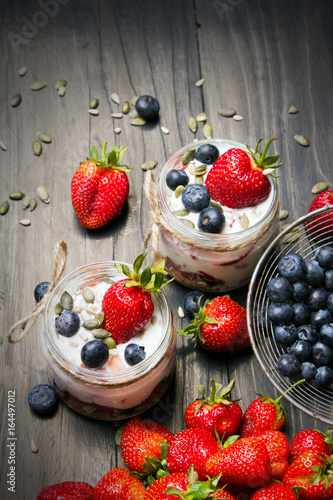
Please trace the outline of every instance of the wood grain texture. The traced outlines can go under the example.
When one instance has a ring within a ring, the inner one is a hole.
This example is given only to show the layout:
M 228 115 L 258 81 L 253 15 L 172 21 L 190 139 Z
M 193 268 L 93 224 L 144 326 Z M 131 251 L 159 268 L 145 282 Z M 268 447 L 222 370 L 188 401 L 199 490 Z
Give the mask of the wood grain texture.
M 332 107 L 331 90 L 333 85 L 332 40 L 333 7 L 331 1 L 299 0 L 198 0 L 168 1 L 141 0 L 57 1 L 48 2 L 3 0 L 1 21 L 1 91 L 0 139 L 7 145 L 7 151 L 0 150 L 1 179 L 0 196 L 2 201 L 13 191 L 18 189 L 35 196 L 37 186 L 44 185 L 50 193 L 51 204 L 40 203 L 34 212 L 23 212 L 19 202 L 11 201 L 9 212 L 0 219 L 1 262 L 0 295 L 1 329 L 0 347 L 2 412 L 0 497 L 32 500 L 45 485 L 67 480 L 82 480 L 94 484 L 111 468 L 122 464 L 120 452 L 114 443 L 115 426 L 109 423 L 89 421 L 62 405 L 53 419 L 36 418 L 28 409 L 27 394 L 35 384 L 47 381 L 47 370 L 40 347 L 41 317 L 25 341 L 14 346 L 7 343 L 6 333 L 12 324 L 34 307 L 33 290 L 36 284 L 50 278 L 55 244 L 61 238 L 67 242 L 69 250 L 66 273 L 82 265 L 99 260 L 119 260 L 131 262 L 142 249 L 143 240 L 149 226 L 149 205 L 143 192 L 144 173 L 140 166 L 146 160 L 157 160 L 156 176 L 171 154 L 195 138 L 202 139 L 202 124 L 194 135 L 187 126 L 188 118 L 205 110 L 214 135 L 253 145 L 259 137 L 278 136 L 276 146 L 284 162 L 279 179 L 281 206 L 289 211 L 290 222 L 307 212 L 313 198 L 311 187 L 318 181 L 332 182 Z M 277 397 L 277 393 L 263 373 L 253 354 L 212 355 L 193 347 L 180 337 L 177 342 L 177 365 L 174 381 L 165 396 L 147 413 L 175 433 L 183 429 L 183 411 L 197 394 L 192 385 L 203 384 L 208 388 L 211 377 L 225 384 L 236 377 L 235 398 L 241 397 L 244 410 L 258 392 Z M 70 199 L 70 180 L 80 161 L 85 159 L 92 144 L 100 149 L 104 139 L 110 144 L 129 145 L 123 160 L 134 169 L 130 175 L 130 195 L 121 215 L 107 227 L 93 232 L 83 229 L 75 218 Z M 120 121 L 110 116 L 120 108 L 110 97 L 113 92 L 118 93 L 122 102 L 140 94 L 156 95 L 162 106 L 158 125 L 133 127 L 127 114 Z M 7 390 L 16 390 L 17 477 L 15 495 L 7 491 Z M 290 439 L 301 428 L 326 428 L 322 424 L 301 413 L 286 402 L 284 406 L 289 416 L 285 431 Z M 175 313 L 175 327 L 184 327 L 188 320 L 178 318 L 177 310 L 188 290 L 173 282 L 166 293 Z M 31 146 L 38 130 L 52 135 L 52 144 L 44 144 L 41 157 L 33 156 Z M 244 119 L 239 122 L 216 113 L 224 105 L 233 106 Z M 65 96 L 59 97 L 54 85 L 59 78 L 68 78 Z M 92 116 L 87 112 L 93 96 L 99 96 L 99 116 Z M 230 294 L 232 298 L 245 306 L 247 291 L 246 287 Z M 309 137 L 310 147 L 304 148 L 294 141 L 296 132 Z M 47 86 L 39 92 L 30 91 L 29 84 L 36 80 L 46 80 Z M 22 92 L 22 102 L 16 109 L 9 106 L 9 99 L 18 92 Z M 287 111 L 292 103 L 300 109 L 299 113 L 291 116 Z M 31 218 L 31 227 L 20 226 L 19 219 Z M 31 438 L 36 442 L 38 453 L 33 455 L 30 448 Z M 23 65 L 29 69 L 23 78 L 17 72 Z M 167 136 L 160 131 L 161 124 L 171 131 Z M 194 83 L 205 77 L 205 84 L 199 88 Z M 121 135 L 113 132 L 116 126 L 122 127 Z M 48 14 L 40 4 L 49 5 Z

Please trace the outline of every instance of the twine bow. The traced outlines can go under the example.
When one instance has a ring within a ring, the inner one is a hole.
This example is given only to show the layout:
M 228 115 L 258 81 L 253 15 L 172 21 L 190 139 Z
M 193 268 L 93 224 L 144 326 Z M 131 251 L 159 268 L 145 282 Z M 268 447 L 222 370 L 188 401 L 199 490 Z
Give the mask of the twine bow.
M 56 245 L 54 256 L 54 265 L 48 291 L 30 313 L 18 321 L 12 326 L 7 334 L 7 338 L 10 343 L 14 344 L 22 340 L 29 332 L 35 323 L 39 315 L 45 308 L 48 299 L 52 291 L 57 284 L 59 282 L 64 270 L 67 256 L 67 245 L 63 240 L 59 240 Z M 16 338 L 13 338 L 13 334 L 17 328 L 21 327 L 22 331 Z

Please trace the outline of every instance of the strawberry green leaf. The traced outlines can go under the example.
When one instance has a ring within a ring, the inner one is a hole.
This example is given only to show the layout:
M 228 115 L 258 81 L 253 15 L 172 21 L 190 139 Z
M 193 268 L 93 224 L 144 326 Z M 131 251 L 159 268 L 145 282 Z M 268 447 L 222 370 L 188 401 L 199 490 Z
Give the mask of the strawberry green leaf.
M 125 282 L 124 285 L 125 288 L 129 288 L 133 286 L 139 286 L 139 283 L 137 281 L 133 280 L 129 280 Z
M 139 255 L 138 256 L 135 260 L 133 264 L 133 269 L 135 274 L 138 274 L 145 258 L 147 255 L 147 253 L 143 253 Z
M 90 150 L 90 153 L 88 158 L 86 159 L 89 161 L 98 161 L 98 151 L 96 147 L 94 146 L 92 146 Z
M 123 264 L 122 266 L 122 270 L 123 274 L 124 274 L 131 279 L 133 279 L 133 274 L 127 265 Z
M 142 272 L 140 279 L 140 285 L 143 289 L 144 288 L 147 286 L 151 279 L 151 270 L 149 266 L 145 266 L 145 267 Z
M 158 273 L 153 276 L 155 276 L 154 281 L 154 288 L 158 289 L 162 287 L 164 282 L 164 275 L 162 273 Z

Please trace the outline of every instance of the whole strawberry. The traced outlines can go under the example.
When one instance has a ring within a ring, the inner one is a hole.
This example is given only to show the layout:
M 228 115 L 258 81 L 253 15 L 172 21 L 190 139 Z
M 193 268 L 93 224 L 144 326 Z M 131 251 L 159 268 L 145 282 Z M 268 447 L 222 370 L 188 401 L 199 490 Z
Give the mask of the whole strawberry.
M 93 500 L 93 493 L 94 487 L 84 482 L 67 481 L 60 483 L 56 484 L 45 487 L 37 496 L 36 500 L 73 500 L 75 497 L 75 500 Z
M 228 297 L 223 296 L 219 296 L 210 301 L 206 301 L 204 307 L 200 307 L 198 313 L 194 313 L 194 318 L 191 324 L 182 330 L 178 330 L 178 334 L 197 340 L 201 346 L 207 350 L 219 352 L 227 351 L 231 352 L 235 350 L 244 349 L 250 347 L 250 341 L 247 326 L 245 309 Z
M 330 456 L 332 452 L 332 446 L 333 444 L 330 437 L 331 431 L 330 427 L 325 434 L 317 430 L 312 429 L 306 429 L 302 430 L 295 434 L 291 442 L 290 449 L 290 455 L 289 459 L 291 464 L 303 451 L 308 449 L 315 450 L 325 455 Z
M 234 387 L 235 381 L 234 378 L 225 388 L 211 380 L 212 389 L 209 397 L 205 398 L 205 388 L 202 386 L 196 386 L 202 394 L 202 398 L 194 401 L 186 408 L 184 416 L 186 427 L 201 427 L 207 429 L 214 437 L 216 432 L 219 437 L 225 439 L 232 435 L 236 434 L 241 424 L 243 413 L 239 405 L 236 401 L 232 401 L 229 397 Z
M 116 266 L 119 272 L 125 274 L 127 278 L 116 282 L 109 287 L 104 296 L 102 302 L 102 311 L 104 314 L 104 319 L 102 327 L 109 332 L 117 344 L 124 343 L 143 330 L 150 320 L 154 311 L 154 305 L 150 294 L 160 292 L 168 282 L 164 277 L 165 273 L 164 268 L 165 263 L 163 259 L 159 259 L 150 266 L 146 266 L 140 275 L 140 269 L 147 254 L 141 254 L 135 259 L 132 272 L 127 265 Z
M 285 413 L 284 409 L 280 403 L 282 396 L 275 400 L 269 397 L 258 394 L 259 398 L 253 400 L 244 412 L 242 424 L 240 428 L 240 433 L 241 437 L 254 437 L 268 430 L 280 430 L 285 422 Z
M 146 491 L 146 488 L 140 480 L 132 476 L 128 470 L 123 468 L 114 468 L 104 475 L 95 486 L 93 493 L 92 500 L 144 500 Z M 71 499 L 76 499 L 76 497 L 71 497 Z
M 240 485 L 252 488 L 257 488 L 264 485 L 271 479 L 272 475 L 269 455 L 266 446 L 262 443 L 252 438 L 241 438 L 233 442 L 232 438 L 229 438 L 224 445 L 224 447 L 208 458 L 205 467 L 209 475 L 214 476 L 221 474 L 220 478 L 220 482 Z
M 89 229 L 96 229 L 101 227 L 108 223 L 119 213 L 126 201 L 129 190 L 129 183 L 126 174 L 130 169 L 126 165 L 118 165 L 127 147 L 118 148 L 116 144 L 110 153 L 105 152 L 107 142 L 105 141 L 102 147 L 102 158 L 98 159 L 98 150 L 93 146 L 90 151 L 90 155 L 85 162 L 82 162 L 76 171 L 72 179 L 71 188 L 72 203 L 79 221 L 83 226 Z
M 298 498 L 297 494 L 290 488 L 279 482 L 273 482 L 263 486 L 262 488 L 258 489 L 251 495 L 250 500 L 297 500 Z
M 271 190 L 271 185 L 265 173 L 265 169 L 279 168 L 283 162 L 276 164 L 279 158 L 278 154 L 271 156 L 266 156 L 269 147 L 272 142 L 278 138 L 272 137 L 267 143 L 262 153 L 261 148 L 262 138 L 258 141 L 254 151 L 247 146 L 248 152 L 238 148 L 234 148 L 230 149 L 220 156 L 214 164 L 207 176 L 205 184 L 209 191 L 212 199 L 227 207 L 235 209 L 253 206 L 267 199 Z M 268 174 L 271 171 L 266 170 Z
M 268 430 L 254 437 L 254 438 L 261 442 L 266 446 L 270 459 L 271 466 L 272 470 L 272 478 L 276 480 L 282 480 L 283 477 L 289 465 L 288 459 L 290 450 L 289 442 L 286 436 L 281 432 L 277 430 Z
M 327 211 L 326 213 L 317 215 L 306 221 L 306 225 L 308 230 L 313 236 L 317 238 L 328 237 L 333 238 L 333 190 L 326 190 L 315 197 L 312 202 L 309 208 L 309 213 L 321 208 L 325 207 L 332 206 L 332 210 Z
M 297 457 L 289 467 L 282 481 L 287 486 L 292 487 L 299 487 L 298 494 L 300 500 L 330 500 L 333 496 L 333 472 L 331 468 L 331 457 L 314 450 L 305 450 Z

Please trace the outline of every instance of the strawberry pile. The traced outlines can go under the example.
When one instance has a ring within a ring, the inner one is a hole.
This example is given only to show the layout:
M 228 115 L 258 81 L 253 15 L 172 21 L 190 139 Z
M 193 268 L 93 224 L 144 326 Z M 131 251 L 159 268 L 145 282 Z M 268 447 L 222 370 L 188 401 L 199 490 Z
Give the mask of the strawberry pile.
M 162 425 L 149 419 L 134 417 L 125 424 L 120 439 L 120 449 L 125 467 L 116 467 L 105 474 L 93 488 L 85 483 L 66 482 L 44 488 L 37 496 L 37 500 L 73 499 L 82 500 L 161 500 L 221 498 L 227 500 L 330 500 L 333 496 L 332 443 L 329 428 L 325 434 L 315 430 L 302 430 L 295 435 L 290 443 L 281 430 L 285 421 L 285 412 L 280 402 L 282 395 L 277 400 L 258 394 L 243 413 L 237 401 L 231 400 L 231 392 L 234 386 L 234 380 L 225 388 L 213 381 L 210 395 L 206 398 L 203 388 L 198 386 L 203 398 L 194 400 L 187 408 L 184 415 L 186 428 L 174 435 Z

